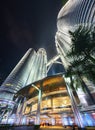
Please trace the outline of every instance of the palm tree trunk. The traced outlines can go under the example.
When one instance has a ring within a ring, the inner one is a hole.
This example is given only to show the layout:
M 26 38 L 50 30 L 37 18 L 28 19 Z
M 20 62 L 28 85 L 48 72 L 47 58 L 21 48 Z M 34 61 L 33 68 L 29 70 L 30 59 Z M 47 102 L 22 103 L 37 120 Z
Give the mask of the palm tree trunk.
M 72 76 L 70 76 L 71 86 L 73 94 L 76 100 L 77 104 L 81 103 L 80 102 L 79 98 L 73 85 L 73 81 Z
M 76 97 L 73 93 L 75 89 L 73 85 L 73 80 L 71 75 L 70 78 L 71 83 L 70 81 L 71 84 L 72 89 L 73 87 L 73 92 L 68 86 L 67 89 L 71 100 L 72 108 L 75 118 L 77 122 L 76 122 L 78 126 L 78 130 L 86 130 L 85 127 L 83 119 L 78 107 L 77 106 L 76 98 L 77 94 L 76 93 Z M 71 91 L 70 92 L 70 90 L 71 90 Z M 74 96 L 75 96 L 75 97 L 74 98 Z M 78 99 L 79 99 L 79 98 L 78 97 Z M 75 129 L 75 128 L 74 127 L 74 129 Z
M 95 102 L 95 101 L 91 93 L 90 94 L 90 89 L 89 91 L 88 87 L 82 79 L 79 73 L 78 74 L 78 75 L 82 85 L 88 94 L 94 106 Z

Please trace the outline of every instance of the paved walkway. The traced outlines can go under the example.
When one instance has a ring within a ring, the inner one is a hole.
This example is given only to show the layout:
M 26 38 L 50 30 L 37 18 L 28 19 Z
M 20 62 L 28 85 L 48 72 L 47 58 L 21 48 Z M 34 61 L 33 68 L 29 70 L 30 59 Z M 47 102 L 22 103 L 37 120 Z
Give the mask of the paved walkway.
M 1 128 L 0 126 L 0 130 L 73 130 L 72 129 L 71 127 L 67 127 L 65 128 L 61 126 L 42 126 L 38 129 L 35 128 L 35 129 L 34 128 L 34 126 L 21 126 L 19 127 L 13 127 L 7 128 L 9 127 L 5 128 Z M 95 130 L 95 127 L 87 127 L 86 130 Z M 74 129 L 77 130 L 78 130 L 78 128 Z
M 65 127 L 59 126 L 43 126 L 42 128 L 41 126 L 39 130 L 74 130 L 70 127 L 64 128 Z M 95 127 L 86 127 L 86 130 L 95 130 Z M 75 130 L 78 130 L 78 128 L 75 128 Z
M 19 127 L 13 127 L 7 128 L 9 127 L 4 128 L 0 128 L 0 130 L 73 130 L 70 128 L 65 128 L 61 126 L 47 126 L 41 127 L 37 129 L 31 126 L 21 126 Z
M 43 126 L 42 128 L 41 126 L 39 130 L 72 130 L 72 128 L 70 127 L 65 128 L 61 126 Z M 76 130 L 78 130 L 77 127 Z

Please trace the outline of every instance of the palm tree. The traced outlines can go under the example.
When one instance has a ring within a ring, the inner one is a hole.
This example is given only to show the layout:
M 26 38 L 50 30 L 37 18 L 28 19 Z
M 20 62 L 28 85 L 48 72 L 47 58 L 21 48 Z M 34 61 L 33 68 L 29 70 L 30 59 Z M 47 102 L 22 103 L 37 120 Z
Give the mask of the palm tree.
M 91 62 L 95 64 L 95 59 L 93 55 L 95 55 L 95 28 L 92 30 L 86 27 L 78 26 L 80 27 L 73 32 L 69 31 L 70 36 L 71 36 L 72 43 L 71 47 L 71 51 L 69 52 L 68 56 L 70 55 L 75 56 L 75 54 L 78 58 L 78 56 L 82 58 L 82 59 L 86 59 L 91 61 Z
M 72 71 L 72 67 L 70 66 L 69 66 L 65 74 L 65 77 L 69 77 L 70 79 L 70 84 L 67 85 L 72 89 L 72 91 L 74 96 L 76 100 L 77 104 L 80 104 L 80 101 L 78 96 L 76 92 L 77 87 L 75 85 L 74 87 L 75 81 L 73 78 L 73 76 L 76 74 L 74 73 L 76 72 Z M 78 81 L 77 83 L 79 83 Z M 77 81 L 77 80 L 76 79 L 76 81 Z
M 89 78 L 87 79 L 93 81 L 94 84 L 95 82 L 95 57 L 94 59 L 95 51 L 95 29 L 92 30 L 86 27 L 84 27 L 80 26 L 78 29 L 73 32 L 69 31 L 69 33 L 71 37 L 72 42 L 71 49 L 67 54 L 67 57 L 71 59 L 70 62 L 71 66 L 68 67 L 67 71 L 66 76 L 69 76 L 71 80 L 71 84 L 72 89 L 75 89 L 72 86 L 74 86 L 73 83 L 75 84 L 73 80 L 72 81 L 72 76 L 77 77 L 76 80 L 79 82 L 77 83 L 81 83 L 82 89 L 86 91 L 89 95 L 93 103 L 95 104 L 95 101 L 83 79 L 83 77 Z M 78 85 L 75 87 L 77 88 L 80 86 Z
M 93 30 L 86 28 L 88 27 L 83 27 L 81 26 L 76 30 L 74 31 L 76 32 L 73 32 L 69 31 L 71 38 L 72 42 L 71 49 L 67 54 L 67 57 L 71 58 L 71 62 L 70 62 L 72 67 L 77 69 L 81 74 L 83 76 L 87 77 L 89 79 L 95 84 L 95 57 L 94 59 L 95 53 L 95 27 Z
M 89 90 L 87 85 L 85 83 L 82 78 L 82 74 L 81 71 L 77 70 L 79 69 L 72 66 L 69 66 L 65 75 L 66 77 L 70 77 L 70 83 L 71 81 L 70 86 L 73 91 L 75 91 L 75 89 L 79 88 L 81 85 L 81 89 L 82 88 L 84 92 L 87 92 L 91 100 L 91 103 L 94 104 L 95 104 L 95 101 Z M 74 79 L 71 77 L 76 77 L 76 79 Z M 76 83 L 75 84 L 75 82 L 76 82 Z M 77 98 L 77 95 L 76 96 Z

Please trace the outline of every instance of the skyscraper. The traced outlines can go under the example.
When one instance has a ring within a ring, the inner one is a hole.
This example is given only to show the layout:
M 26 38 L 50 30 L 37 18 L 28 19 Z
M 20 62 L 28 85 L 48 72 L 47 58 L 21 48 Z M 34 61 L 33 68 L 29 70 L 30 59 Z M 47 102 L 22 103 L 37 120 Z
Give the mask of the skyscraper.
M 88 95 L 83 93 L 79 93 L 73 90 L 73 92 L 68 86 L 72 84 L 71 83 L 70 80 L 67 81 L 67 88 L 63 79 L 63 73 L 61 77 L 61 82 L 58 77 L 53 79 L 54 78 L 46 78 L 46 82 L 44 83 L 45 78 L 44 80 L 43 78 L 47 76 L 47 55 L 45 49 L 41 48 L 36 53 L 33 49 L 29 49 L 24 56 L 20 61 L 1 86 L 0 91 L 0 103 L 2 100 L 2 103 L 0 107 L 3 108 L 2 105 L 5 101 L 9 101 L 6 104 L 13 100 L 13 97 L 16 92 L 18 92 L 18 96 L 16 99 L 18 104 L 14 105 L 15 103 L 16 102 L 12 102 L 14 106 L 12 108 L 9 106 L 10 109 L 13 110 L 11 114 L 15 115 L 15 118 L 17 116 L 16 109 L 17 111 L 19 116 L 18 116 L 21 121 L 22 112 L 22 108 L 26 105 L 26 114 L 28 109 L 30 113 L 29 116 L 31 116 L 31 111 L 34 112 L 33 114 L 37 115 L 39 119 L 40 111 L 40 104 L 42 100 L 41 98 L 43 95 L 43 100 L 42 105 L 43 103 L 42 111 L 45 111 L 44 115 L 45 113 L 49 118 L 49 113 L 50 115 L 54 108 L 55 110 L 54 115 L 57 109 L 61 109 L 62 111 L 57 111 L 61 114 L 60 112 L 62 112 L 63 117 L 64 121 L 67 122 L 68 119 L 64 118 L 65 117 L 67 116 L 67 110 L 66 111 L 66 113 L 64 113 L 64 105 L 66 105 L 66 102 L 62 104 L 58 101 L 66 100 L 65 101 L 67 100 L 60 97 L 63 96 L 67 96 L 67 92 L 63 90 L 68 89 L 68 92 L 72 102 L 67 105 L 71 105 L 75 116 L 76 123 L 80 128 L 80 126 L 84 128 L 85 124 L 84 120 L 89 117 L 91 120 L 92 126 L 94 121 L 91 116 L 93 108 L 95 109 L 95 105 L 92 107 L 89 106 L 89 103 L 92 103 Z M 79 25 L 88 26 L 93 26 L 95 21 L 94 14 L 95 14 L 95 10 L 94 8 L 95 4 L 94 0 L 79 0 L 81 1 L 75 0 L 69 0 L 65 6 L 63 7 L 59 13 L 58 18 L 58 24 L 57 22 L 58 30 L 55 38 L 56 46 L 57 50 L 59 55 L 57 57 L 53 58 L 50 63 L 52 62 L 52 64 L 60 57 L 65 68 L 66 68 L 70 65 L 70 61 L 71 60 L 66 57 L 66 53 L 70 50 L 71 43 L 72 44 L 70 36 L 68 32 L 69 30 L 74 31 Z M 8 107 L 6 105 L 4 115 L 0 115 L 2 118 L 5 114 L 5 119 L 6 117 L 6 113 L 11 113 L 6 111 Z M 24 104 L 25 100 L 24 100 L 26 97 L 27 99 L 32 98 L 27 102 L 26 100 L 26 104 Z M 50 104 L 46 104 L 46 102 L 44 106 L 44 100 L 49 101 Z M 75 75 L 71 78 L 75 81 Z M 52 99 L 52 98 L 54 94 L 54 98 L 56 97 L 57 100 Z M 37 105 L 37 94 L 38 96 L 38 108 Z M 37 80 L 40 80 L 37 85 Z M 56 81 L 58 82 L 58 86 L 57 87 Z M 54 118 L 52 118 L 54 123 L 55 122 Z M 65 85 L 65 89 L 63 88 L 64 84 Z M 53 106 L 53 101 L 55 101 L 55 102 Z M 88 127 L 89 123 L 88 121 L 87 125 Z M 35 105 L 37 109 L 35 110 Z M 71 107 L 66 107 L 71 109 Z M 90 111 L 91 109 L 91 114 L 88 110 Z M 36 110 L 37 110 L 37 114 L 36 114 Z M 84 114 L 86 111 L 86 115 Z M 12 118 L 10 115 L 10 119 Z M 62 80 L 62 85 L 61 83 Z M 51 82 L 50 84 L 48 83 Z M 46 90 L 46 95 L 45 93 Z M 24 96 L 23 94 L 24 91 Z M 35 103 L 34 101 L 35 98 Z M 51 108 L 51 113 L 50 111 Z
M 32 49 L 29 49 L 19 62 L 9 75 L 1 86 L 0 89 L 0 99 L 5 99 L 9 100 L 8 99 L 12 100 L 13 97 L 16 92 L 27 85 L 28 85 L 33 82 L 41 79 L 45 77 L 46 77 L 47 73 L 46 65 L 47 61 L 47 57 L 46 52 L 43 48 L 39 49 L 37 53 Z
M 56 34 L 55 39 L 57 51 L 60 55 L 62 62 L 66 70 L 67 69 L 69 65 L 70 67 L 70 61 L 71 63 L 72 59 L 67 57 L 66 54 L 67 56 L 68 51 L 70 51 L 72 43 L 71 38 L 69 32 L 69 31 L 73 31 L 77 29 L 80 25 L 87 27 L 92 27 L 92 29 L 95 25 L 95 1 L 93 0 L 78 0 L 80 1 L 76 0 L 68 0 L 68 1 L 65 5 L 60 11 L 58 15 L 57 22 L 57 26 L 58 30 Z M 93 84 L 89 80 L 84 78 L 85 84 L 86 84 L 93 95 L 95 94 L 95 88 Z M 81 100 L 81 103 L 85 104 L 85 103 L 89 102 L 88 97 L 85 97 L 83 102 L 83 100 Z M 81 98 L 83 98 L 82 96 Z M 91 101 L 90 102 L 91 104 Z
M 71 43 L 72 45 L 71 39 L 69 34 L 69 30 L 72 31 L 76 30 L 80 25 L 85 26 L 91 27 L 92 25 L 92 28 L 95 24 L 95 1 L 93 0 L 78 0 L 80 1 L 76 0 L 68 0 L 68 1 L 65 5 L 60 11 L 57 18 L 57 26 L 58 30 L 55 37 L 56 46 L 59 54 L 60 52 L 60 54 L 64 56 L 62 57 L 61 58 L 63 63 L 64 61 L 64 67 L 65 65 L 66 69 L 69 64 L 70 59 L 67 59 L 66 54 L 70 49 Z
M 72 65 L 71 63 L 73 60 L 73 56 L 72 58 L 68 58 L 67 55 L 71 48 L 72 43 L 71 38 L 69 32 L 70 31 L 74 32 L 80 26 L 91 28 L 92 28 L 92 30 L 95 25 L 95 0 L 68 0 L 68 1 L 63 7 L 60 11 L 57 18 L 57 30 L 58 28 L 55 38 L 56 47 L 58 54 L 59 54 L 65 69 L 65 70 L 69 69 L 67 68 Z M 94 107 L 95 109 L 95 85 L 88 79 L 83 75 L 80 79 L 80 77 L 75 75 L 72 76 L 72 81 L 67 78 L 65 78 L 66 83 L 67 81 L 68 90 L 70 97 L 72 101 L 72 107 L 76 107 L 72 109 L 75 114 L 76 111 L 75 118 L 77 117 L 81 120 L 77 121 L 78 126 L 82 127 L 82 128 L 87 124 L 83 122 L 84 118 L 87 120 L 88 117 L 91 122 L 90 126 L 91 124 L 92 126 L 94 122 L 92 118 Z M 73 104 L 74 99 L 73 101 L 74 96 L 73 92 L 75 92 L 77 94 L 80 101 L 80 104 L 75 103 L 75 105 Z M 74 88 L 76 86 L 80 87 L 80 90 L 79 88 L 75 91 L 69 89 L 71 85 L 72 82 Z M 82 81 L 81 83 L 80 81 L 80 85 L 78 84 L 77 86 L 76 83 L 78 80 L 79 82 L 81 78 Z M 81 88 L 82 85 L 86 91 L 85 93 Z M 80 108 L 78 106 L 79 104 Z M 89 113 L 88 111 L 89 109 Z

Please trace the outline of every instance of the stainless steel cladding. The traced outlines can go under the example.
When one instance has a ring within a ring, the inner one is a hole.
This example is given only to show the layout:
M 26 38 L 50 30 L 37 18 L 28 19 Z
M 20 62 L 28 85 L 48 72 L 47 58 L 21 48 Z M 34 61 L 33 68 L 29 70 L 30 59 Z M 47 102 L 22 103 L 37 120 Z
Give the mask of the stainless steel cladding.
M 29 49 L 19 62 L 9 75 L 1 86 L 0 89 L 0 99 L 6 99 L 4 98 L 9 99 L 11 99 L 13 94 L 17 92 L 19 90 L 27 85 L 28 85 L 33 82 L 41 79 L 47 76 L 47 71 L 46 67 L 47 61 L 47 56 L 46 51 L 42 48 L 40 49 L 39 49 L 37 53 L 32 49 Z

